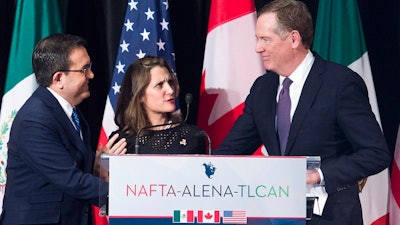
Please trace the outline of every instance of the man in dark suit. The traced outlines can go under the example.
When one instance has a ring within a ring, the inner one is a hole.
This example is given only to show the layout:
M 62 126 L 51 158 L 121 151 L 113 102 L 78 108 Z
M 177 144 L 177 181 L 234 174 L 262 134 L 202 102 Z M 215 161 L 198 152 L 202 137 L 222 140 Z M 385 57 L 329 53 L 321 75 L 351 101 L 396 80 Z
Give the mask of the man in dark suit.
M 73 35 L 63 34 L 54 34 L 40 41 L 35 47 L 32 58 L 32 64 L 39 87 L 21 108 L 16 116 L 11 129 L 8 145 L 7 182 L 0 224 L 8 225 L 25 224 L 57 224 L 84 225 L 91 224 L 91 204 L 99 205 L 99 200 L 107 199 L 108 191 L 108 182 L 93 175 L 94 158 L 99 155 L 90 147 L 90 134 L 88 124 L 76 106 L 90 96 L 88 81 L 94 78 L 94 74 L 91 69 L 91 61 L 86 49 L 86 42 L 81 38 Z M 126 153 L 126 141 L 122 140 L 110 148 L 116 138 L 112 137 L 105 147 L 97 152 L 118 153 Z M 70 117 L 75 110 L 77 114 L 75 120 Z
M 358 181 L 383 170 L 389 166 L 391 157 L 379 125 L 370 107 L 366 85 L 358 74 L 344 66 L 326 61 L 310 51 L 313 38 L 313 25 L 311 16 L 305 4 L 294 0 L 276 0 L 259 9 L 256 27 L 256 35 L 257 39 L 256 50 L 260 54 L 267 73 L 255 81 L 245 102 L 244 112 L 238 119 L 230 132 L 219 148 L 213 154 L 252 154 L 260 145 L 264 145 L 269 155 L 302 156 L 321 156 L 321 165 L 319 169 L 307 171 L 307 184 L 318 184 L 323 185 L 322 191 L 329 196 L 319 215 L 313 215 L 311 220 L 306 224 L 333 225 L 363 225 L 361 206 L 358 193 Z M 286 102 L 289 107 L 286 115 L 288 129 L 284 129 L 285 123 L 281 123 L 280 119 L 285 117 L 281 106 Z M 281 101 L 280 95 L 286 78 L 290 78 L 287 91 L 281 93 L 287 96 Z

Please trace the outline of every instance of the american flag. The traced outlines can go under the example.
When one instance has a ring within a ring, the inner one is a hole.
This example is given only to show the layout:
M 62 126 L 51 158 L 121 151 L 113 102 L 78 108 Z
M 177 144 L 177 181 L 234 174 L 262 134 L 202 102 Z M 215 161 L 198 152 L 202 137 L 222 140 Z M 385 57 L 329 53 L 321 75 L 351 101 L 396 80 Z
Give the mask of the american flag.
M 224 224 L 247 224 L 247 220 L 246 211 L 242 210 L 235 210 L 231 211 L 224 211 L 223 218 L 222 217 L 223 223 Z
M 400 126 L 399 126 L 395 148 L 394 156 L 393 161 L 391 177 L 391 189 L 389 197 L 389 224 L 392 225 L 398 224 L 400 220 Z
M 164 57 L 173 71 L 175 71 L 175 61 L 169 17 L 169 5 L 167 0 L 128 0 L 126 13 L 121 35 L 119 48 L 109 92 L 106 103 L 99 140 L 99 145 L 105 145 L 111 132 L 117 129 L 114 119 L 114 110 L 116 106 L 122 79 L 129 65 L 136 60 L 145 56 L 151 55 Z

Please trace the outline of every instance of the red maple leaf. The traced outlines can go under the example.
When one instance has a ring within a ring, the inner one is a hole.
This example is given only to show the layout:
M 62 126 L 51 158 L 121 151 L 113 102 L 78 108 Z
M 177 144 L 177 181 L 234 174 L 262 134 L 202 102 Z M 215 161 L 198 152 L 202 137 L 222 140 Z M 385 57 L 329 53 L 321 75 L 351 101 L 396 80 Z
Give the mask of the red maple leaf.
M 201 85 L 200 90 L 200 95 L 199 108 L 200 110 L 198 114 L 198 126 L 207 132 L 210 136 L 212 140 L 212 145 L 213 149 L 218 147 L 229 132 L 232 127 L 238 116 L 242 114 L 244 105 L 243 103 L 237 106 L 219 118 L 211 124 L 208 124 L 208 120 L 217 98 L 223 98 L 223 96 L 216 94 L 207 94 L 205 86 L 205 72 L 204 70 L 202 77 Z M 221 93 L 226 92 L 223 90 L 221 90 Z
M 203 71 L 200 89 L 200 96 L 198 118 L 198 126 L 206 132 L 210 137 L 212 141 L 212 149 L 216 149 L 220 145 L 231 129 L 233 125 L 236 120 L 243 112 L 244 106 L 244 102 L 238 105 L 211 124 L 208 124 L 208 120 L 217 98 L 222 98 L 222 96 L 218 94 L 209 94 L 206 92 L 205 81 L 206 75 L 206 71 Z M 262 155 L 260 148 L 253 155 Z M 221 93 L 224 93 L 224 90 L 221 90 Z
M 214 215 L 210 214 L 210 212 L 207 212 L 207 214 L 203 216 L 208 220 L 210 220 L 213 216 Z

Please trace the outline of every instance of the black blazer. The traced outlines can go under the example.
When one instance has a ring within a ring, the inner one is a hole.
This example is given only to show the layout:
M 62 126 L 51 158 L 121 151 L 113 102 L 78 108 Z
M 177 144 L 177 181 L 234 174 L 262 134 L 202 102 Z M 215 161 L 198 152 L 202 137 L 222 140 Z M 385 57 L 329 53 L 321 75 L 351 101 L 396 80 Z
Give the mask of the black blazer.
M 87 224 L 88 215 L 90 219 L 90 205 L 98 202 L 99 196 L 106 196 L 108 192 L 108 184 L 98 178 L 91 175 L 96 150 L 91 149 L 89 129 L 88 125 L 82 114 L 78 111 L 80 117 L 83 140 L 79 136 L 68 117 L 54 96 L 45 88 L 39 87 L 21 108 L 15 118 L 10 133 L 10 140 L 8 144 L 7 183 L 5 192 L 1 222 L 8 225 L 19 224 Z
M 380 172 L 389 166 L 391 158 L 385 139 L 372 111 L 369 102 L 367 88 L 361 77 L 350 69 L 341 65 L 326 61 L 316 55 L 315 61 L 303 87 L 298 105 L 293 116 L 285 155 L 292 156 L 321 156 L 321 169 L 324 175 L 325 187 L 329 197 L 323 212 L 322 220 L 330 221 L 334 224 L 347 224 L 353 217 L 361 219 L 361 208 L 358 195 L 357 184 L 358 180 Z M 219 148 L 215 150 L 213 154 L 252 154 L 262 143 L 270 155 L 280 155 L 279 143 L 275 126 L 277 89 L 279 84 L 279 76 L 272 72 L 268 72 L 255 81 L 245 102 L 244 112 L 238 119 L 230 132 Z M 359 224 L 357 219 L 348 224 Z

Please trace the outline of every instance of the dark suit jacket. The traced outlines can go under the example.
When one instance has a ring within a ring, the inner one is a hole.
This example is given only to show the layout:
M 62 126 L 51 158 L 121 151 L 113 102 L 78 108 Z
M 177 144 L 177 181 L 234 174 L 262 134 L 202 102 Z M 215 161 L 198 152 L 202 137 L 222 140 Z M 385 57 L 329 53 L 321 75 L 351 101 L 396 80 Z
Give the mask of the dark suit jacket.
M 3 205 L 2 224 L 12 225 L 17 224 L 87 224 L 88 214 L 90 219 L 90 205 L 98 202 L 99 196 L 108 196 L 108 184 L 91 175 L 94 160 L 95 150 L 91 150 L 89 128 L 81 113 L 80 116 L 83 141 L 75 130 L 70 120 L 54 96 L 45 88 L 39 87 L 21 108 L 16 116 L 11 129 L 8 147 L 7 176 L 7 182 Z
M 321 167 L 324 177 L 326 190 L 329 196 L 323 212 L 321 224 L 360 224 L 361 214 L 361 208 L 358 195 L 357 184 L 358 180 L 377 173 L 389 166 L 391 157 L 384 137 L 371 109 L 365 84 L 360 76 L 346 67 L 326 61 L 317 55 L 315 61 L 304 85 L 298 105 L 293 116 L 285 155 L 292 156 L 321 156 Z M 279 77 L 276 73 L 268 72 L 255 81 L 245 102 L 244 112 L 238 119 L 230 132 L 219 148 L 215 150 L 214 154 L 251 154 L 263 143 L 270 155 L 281 155 L 275 125 L 277 88 L 279 84 Z

